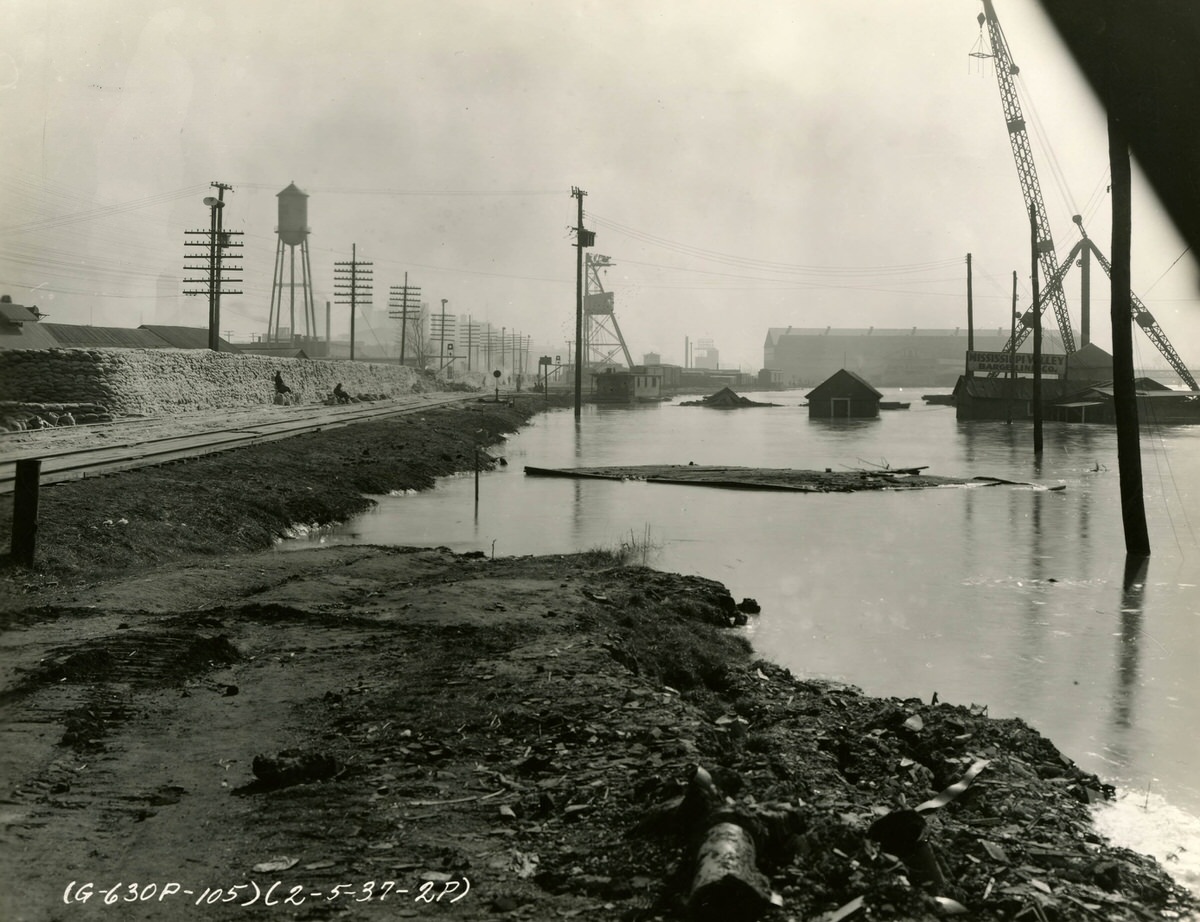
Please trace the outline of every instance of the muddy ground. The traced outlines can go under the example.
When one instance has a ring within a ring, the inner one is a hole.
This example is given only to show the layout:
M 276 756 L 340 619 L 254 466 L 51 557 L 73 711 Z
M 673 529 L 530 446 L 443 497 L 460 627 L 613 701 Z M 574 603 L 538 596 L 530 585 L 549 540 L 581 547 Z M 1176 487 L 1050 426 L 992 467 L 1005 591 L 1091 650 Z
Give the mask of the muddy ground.
M 976 919 L 1163 919 L 1189 914 L 1192 902 L 1152 860 L 1106 844 L 1091 828 L 1088 804 L 1112 792 L 1020 721 L 989 719 L 981 706 L 866 697 L 852 688 L 798 678 L 755 657 L 736 624 L 746 616 L 720 584 L 629 566 L 612 550 L 562 557 L 489 559 L 437 549 L 338 547 L 278 554 L 270 543 L 292 524 L 339 520 L 367 505 L 361 494 L 429 487 L 436 476 L 471 467 L 476 445 L 502 457 L 502 435 L 524 424 L 534 406 L 475 405 L 314 434 L 215 456 L 42 490 L 39 566 L 0 573 L 2 691 L 0 920 L 131 919 L 678 919 L 686 916 L 698 843 L 718 817 L 744 828 L 771 904 L 736 888 L 720 918 L 933 919 L 964 907 Z M 936 867 L 886 852 L 869 832 L 882 816 L 922 823 Z M 711 798 L 697 808 L 698 766 L 712 778 Z

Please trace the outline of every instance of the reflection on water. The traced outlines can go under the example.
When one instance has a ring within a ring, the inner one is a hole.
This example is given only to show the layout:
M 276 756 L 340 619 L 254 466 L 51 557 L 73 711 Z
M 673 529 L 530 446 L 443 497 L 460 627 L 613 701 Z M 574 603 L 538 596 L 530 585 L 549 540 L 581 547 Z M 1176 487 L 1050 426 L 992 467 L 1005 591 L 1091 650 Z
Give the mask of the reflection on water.
M 1200 817 L 1200 789 L 1192 767 L 1200 754 L 1193 719 L 1200 620 L 1200 560 L 1194 528 L 1200 517 L 1200 426 L 1144 433 L 1143 459 L 1153 555 L 1149 568 L 1126 570 L 1114 433 L 1110 428 L 1047 425 L 1042 461 L 1035 461 L 1028 424 L 958 423 L 951 407 L 925 407 L 905 393 L 913 408 L 866 421 L 810 421 L 798 392 L 771 396 L 781 407 L 727 411 L 658 404 L 639 409 L 586 407 L 578 425 L 570 411 L 543 414 L 506 445 L 508 467 L 483 475 L 476 510 L 472 478 L 450 478 L 428 493 L 383 499 L 378 508 L 321 540 L 445 546 L 511 555 L 613 546 L 648 529 L 658 552 L 656 567 L 721 579 L 736 597 L 754 596 L 764 610 L 749 630 L 758 649 L 800 674 L 830 676 L 852 682 L 870 693 L 988 705 L 993 716 L 1023 716 L 1084 767 L 1119 785 L 1144 790 L 1148 782 L 1169 801 Z M 810 495 L 733 491 L 684 486 L 526 478 L 523 464 L 551 467 L 687 462 L 838 470 L 928 465 L 931 474 L 970 477 L 986 475 L 1024 482 L 1025 486 L 974 486 L 913 492 Z M 1065 492 L 1049 492 L 1036 484 L 1065 483 Z
M 1134 714 L 1134 701 L 1138 684 L 1139 660 L 1139 643 L 1141 638 L 1145 582 L 1149 566 L 1149 558 L 1127 556 L 1122 586 L 1121 607 L 1121 630 L 1118 636 L 1117 681 L 1113 696 L 1113 725 L 1118 729 L 1127 730 L 1132 726 Z

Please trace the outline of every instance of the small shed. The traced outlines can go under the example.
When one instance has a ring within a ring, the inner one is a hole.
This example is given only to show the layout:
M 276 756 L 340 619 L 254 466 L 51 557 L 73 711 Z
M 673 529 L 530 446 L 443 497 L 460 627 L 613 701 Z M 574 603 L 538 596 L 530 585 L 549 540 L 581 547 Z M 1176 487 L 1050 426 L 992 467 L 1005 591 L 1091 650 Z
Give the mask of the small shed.
M 626 371 L 618 371 L 610 367 L 599 373 L 592 373 L 592 401 L 603 403 L 630 403 L 634 401 L 635 391 L 634 375 Z
M 860 376 L 842 368 L 820 384 L 807 395 L 810 418 L 833 419 L 860 418 L 876 418 L 879 414 L 879 403 L 883 395 Z

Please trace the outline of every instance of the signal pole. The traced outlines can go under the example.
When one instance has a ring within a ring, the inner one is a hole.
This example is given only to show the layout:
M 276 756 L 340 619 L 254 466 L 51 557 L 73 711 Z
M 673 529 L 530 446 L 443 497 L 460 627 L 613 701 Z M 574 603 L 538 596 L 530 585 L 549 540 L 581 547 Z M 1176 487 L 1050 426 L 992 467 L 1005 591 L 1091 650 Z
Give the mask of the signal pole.
M 352 261 L 335 262 L 335 292 L 343 298 L 335 303 L 350 305 L 350 360 L 355 361 L 355 320 L 358 303 L 371 304 L 371 299 L 373 263 L 356 260 L 356 244 L 352 244 Z
M 231 241 L 232 236 L 241 236 L 243 232 L 224 232 L 223 225 L 224 191 L 233 189 L 230 185 L 218 182 L 209 184 L 218 190 L 218 195 L 205 197 L 204 202 L 210 209 L 210 227 L 208 231 L 190 230 L 185 233 L 202 239 L 185 240 L 185 247 L 205 247 L 209 253 L 206 260 L 197 253 L 185 252 L 185 259 L 202 259 L 202 263 L 185 263 L 185 271 L 204 272 L 206 278 L 185 278 L 184 283 L 203 284 L 204 288 L 184 290 L 184 295 L 207 295 L 209 301 L 208 322 L 208 348 L 218 352 L 220 340 L 220 294 L 242 294 L 241 290 L 223 290 L 225 272 L 242 272 L 240 267 L 225 269 L 223 263 L 225 259 L 242 259 L 240 255 L 223 253 L 228 248 L 243 247 L 243 243 Z

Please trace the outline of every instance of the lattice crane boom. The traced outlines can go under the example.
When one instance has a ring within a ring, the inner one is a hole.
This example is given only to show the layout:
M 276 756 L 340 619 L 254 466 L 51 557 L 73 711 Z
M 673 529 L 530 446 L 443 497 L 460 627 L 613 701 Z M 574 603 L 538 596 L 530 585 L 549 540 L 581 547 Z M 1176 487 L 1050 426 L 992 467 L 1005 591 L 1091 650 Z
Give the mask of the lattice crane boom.
M 1032 212 L 1037 225 L 1039 260 L 1047 284 L 1041 295 L 1042 304 L 1033 306 L 1043 311 L 1047 302 L 1053 304 L 1065 351 L 1069 354 L 1076 351 L 1063 289 L 1063 280 L 1081 247 L 1085 245 L 1096 255 L 1105 272 L 1111 277 L 1111 264 L 1086 236 L 1074 247 L 1060 268 L 1055 252 L 1028 136 L 1013 77 L 1020 71 L 1014 63 L 991 0 L 982 0 L 984 12 L 980 17 L 980 25 L 987 24 L 991 49 L 990 55 L 981 52 L 975 56 L 993 58 L 1010 140 L 1028 214 Z M 1135 293 L 1131 292 L 1131 315 L 1177 374 L 1195 392 L 1200 388 L 1152 315 Z M 1031 331 L 1031 326 L 1024 324 L 1005 346 L 1004 351 L 1016 351 Z
M 986 23 L 1008 132 L 1028 215 L 1032 212 L 1037 228 L 1037 247 L 1043 276 L 1049 281 L 1059 278 L 1059 266 L 1022 111 L 1013 77 L 1020 72 L 1013 61 L 991 0 L 982 0 L 984 9 L 981 24 Z M 1060 283 L 1046 291 L 1039 309 L 1044 310 L 1047 302 L 1052 303 L 1066 354 L 1074 353 L 1076 349 L 1068 311 L 1062 288 Z M 1010 341 L 1004 351 L 1015 350 L 1018 344 Z
M 1152 314 L 1136 294 L 1130 292 L 1132 320 L 1137 323 L 1182 380 L 1194 391 L 1200 391 L 1200 386 L 1191 374 L 1159 326 Z M 1093 245 L 1091 249 L 1107 275 L 1111 278 L 1112 271 L 1110 261 Z

